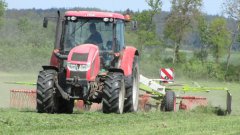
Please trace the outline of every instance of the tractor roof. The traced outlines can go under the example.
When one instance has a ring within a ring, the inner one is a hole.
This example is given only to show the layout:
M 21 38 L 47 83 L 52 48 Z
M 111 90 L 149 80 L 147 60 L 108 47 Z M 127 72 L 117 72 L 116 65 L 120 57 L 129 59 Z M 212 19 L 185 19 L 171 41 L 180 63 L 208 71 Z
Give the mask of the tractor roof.
M 89 11 L 67 11 L 65 14 L 65 16 L 71 16 L 82 17 L 86 17 L 101 18 L 113 18 L 120 19 L 124 19 L 124 16 L 118 13 L 105 12 Z

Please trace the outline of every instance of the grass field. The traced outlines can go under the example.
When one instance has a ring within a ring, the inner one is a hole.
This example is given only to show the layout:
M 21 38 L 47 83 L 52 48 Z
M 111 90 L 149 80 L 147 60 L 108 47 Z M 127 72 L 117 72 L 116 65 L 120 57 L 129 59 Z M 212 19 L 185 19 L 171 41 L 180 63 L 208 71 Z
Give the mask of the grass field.
M 29 86 L 9 84 L 3 82 L 22 81 L 29 81 L 31 82 L 36 80 L 37 73 L 16 74 L 4 73 L 0 73 L 0 134 L 23 134 L 21 135 L 30 134 L 160 134 L 193 135 L 219 135 L 223 134 L 236 135 L 240 135 L 240 92 L 238 83 L 231 83 L 208 81 L 207 80 L 197 81 L 201 86 L 224 87 L 228 87 L 233 95 L 232 114 L 228 116 L 218 116 L 214 113 L 212 108 L 202 108 L 191 111 L 182 111 L 170 113 L 165 113 L 154 109 L 149 112 L 145 112 L 129 113 L 121 115 L 113 114 L 104 114 L 101 112 L 84 112 L 75 110 L 74 114 L 69 115 L 67 114 L 38 114 L 33 110 L 21 109 L 23 110 L 11 109 L 9 107 L 9 89 L 19 89 L 23 88 L 30 89 L 35 89 L 35 86 Z M 197 92 L 185 93 L 186 94 L 204 96 L 208 98 L 210 104 L 214 106 L 219 106 L 225 109 L 226 99 L 226 91 L 212 91 L 208 93 L 204 92 L 198 93 Z M 178 84 L 184 82 L 191 85 L 192 81 L 182 79 L 177 81 Z M 182 92 L 177 92 L 177 94 L 182 95 Z
M 115 134 L 119 135 L 120 134 L 153 134 L 188 135 L 240 135 L 240 117 L 235 115 L 229 116 L 217 116 L 210 112 L 202 110 L 197 112 L 187 112 L 167 113 L 163 113 L 159 111 L 155 111 L 146 113 L 142 112 L 136 113 L 130 113 L 122 115 L 114 114 L 103 114 L 100 112 L 76 112 L 70 115 L 64 114 L 38 114 L 34 112 L 28 111 L 21 111 L 5 109 L 0 109 L 0 134 L 20 134 L 24 135 L 29 134 L 43 134 L 41 135 L 50 134 L 73 134 L 71 135 L 80 134 L 108 134 L 110 135 Z

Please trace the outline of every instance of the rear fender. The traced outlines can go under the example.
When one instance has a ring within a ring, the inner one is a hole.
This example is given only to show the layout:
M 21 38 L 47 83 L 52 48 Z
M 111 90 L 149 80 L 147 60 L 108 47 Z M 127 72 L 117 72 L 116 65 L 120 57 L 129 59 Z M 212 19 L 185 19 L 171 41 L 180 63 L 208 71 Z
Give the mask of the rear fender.
M 136 48 L 129 46 L 127 46 L 123 51 L 123 53 L 121 57 L 120 58 L 120 66 L 119 66 L 123 71 L 125 76 L 130 76 L 132 73 L 132 68 L 135 54 L 136 55 L 138 56 L 139 54 Z

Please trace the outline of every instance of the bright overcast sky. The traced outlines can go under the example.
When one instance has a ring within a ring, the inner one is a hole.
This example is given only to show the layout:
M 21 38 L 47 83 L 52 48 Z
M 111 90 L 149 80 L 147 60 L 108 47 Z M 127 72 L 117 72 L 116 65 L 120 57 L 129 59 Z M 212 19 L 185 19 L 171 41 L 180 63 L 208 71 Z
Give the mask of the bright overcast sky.
M 23 9 L 34 8 L 39 9 L 39 8 L 43 9 L 52 8 L 58 8 L 62 7 L 66 8 L 77 7 L 92 7 L 109 10 L 113 11 L 118 10 L 125 10 L 128 8 L 134 10 L 134 11 L 147 9 L 149 8 L 145 1 L 146 0 L 5 0 L 6 3 L 8 3 L 8 9 L 14 9 L 12 8 L 19 9 Z M 225 0 L 203 0 L 204 4 L 203 7 L 203 11 L 209 14 L 215 15 L 218 14 L 220 15 L 222 11 L 221 4 L 222 6 L 223 1 L 227 1 Z M 169 11 L 170 9 L 170 0 L 162 0 L 163 2 L 163 11 Z

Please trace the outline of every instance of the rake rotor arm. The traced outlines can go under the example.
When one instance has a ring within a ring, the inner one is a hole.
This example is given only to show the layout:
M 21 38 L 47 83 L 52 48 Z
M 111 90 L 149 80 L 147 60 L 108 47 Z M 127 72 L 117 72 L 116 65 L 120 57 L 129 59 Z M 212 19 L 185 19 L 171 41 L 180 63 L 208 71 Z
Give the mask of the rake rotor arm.
M 153 93 L 157 93 L 158 94 L 163 95 L 167 94 L 165 92 L 165 86 L 163 86 L 154 81 L 153 80 L 143 76 L 144 75 L 140 75 L 140 77 L 139 82 L 143 84 L 152 89 L 152 91 L 150 91 L 146 89 L 142 88 L 142 90 Z

